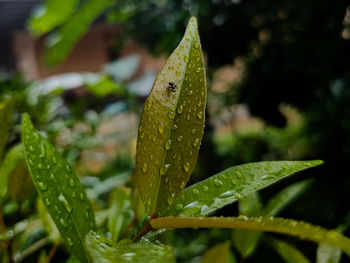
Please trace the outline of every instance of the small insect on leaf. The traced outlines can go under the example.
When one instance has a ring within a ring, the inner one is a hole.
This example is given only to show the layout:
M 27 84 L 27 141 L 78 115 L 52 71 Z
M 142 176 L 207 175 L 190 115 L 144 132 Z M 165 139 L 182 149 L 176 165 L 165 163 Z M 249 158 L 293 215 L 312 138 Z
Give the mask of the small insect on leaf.
M 137 147 L 135 177 L 139 192 L 149 215 L 159 214 L 171 205 L 185 186 L 195 166 L 204 128 L 206 96 L 206 87 L 205 72 L 196 19 L 192 17 L 189 22 L 184 37 L 171 55 L 155 81 L 151 92 L 145 103 L 140 123 L 138 136 Z
M 87 199 L 84 189 L 75 173 L 67 162 L 55 149 L 52 145 L 35 130 L 28 115 L 24 113 L 22 121 L 22 140 L 24 147 L 26 161 L 34 183 L 39 193 L 41 198 L 57 227 L 63 240 L 77 258 L 83 262 L 89 262 L 88 254 L 85 249 L 84 242 L 85 235 L 92 229 L 95 229 L 95 217 L 90 203 Z

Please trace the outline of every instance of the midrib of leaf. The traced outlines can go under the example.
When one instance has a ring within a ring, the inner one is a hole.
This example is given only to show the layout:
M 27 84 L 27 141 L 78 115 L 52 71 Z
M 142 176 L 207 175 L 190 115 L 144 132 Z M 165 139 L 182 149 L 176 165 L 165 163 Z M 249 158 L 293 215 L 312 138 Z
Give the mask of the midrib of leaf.
M 235 218 L 213 217 L 206 218 L 204 217 L 168 217 L 153 219 L 149 222 L 154 229 L 195 228 L 218 228 L 241 229 L 258 230 L 285 234 L 297 237 L 307 240 L 339 247 L 341 249 L 350 257 L 350 240 L 343 235 L 335 231 L 325 229 L 305 222 L 282 218 L 264 217 L 251 218 L 244 216 L 240 216 Z

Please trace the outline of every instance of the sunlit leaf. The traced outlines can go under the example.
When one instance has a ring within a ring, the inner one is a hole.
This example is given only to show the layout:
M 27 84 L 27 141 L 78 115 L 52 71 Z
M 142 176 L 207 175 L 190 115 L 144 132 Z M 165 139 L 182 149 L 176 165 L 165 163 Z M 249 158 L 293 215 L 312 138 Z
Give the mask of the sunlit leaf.
M 264 216 L 273 216 L 277 215 L 280 211 L 290 203 L 309 187 L 312 181 L 313 180 L 305 180 L 300 182 L 299 182 L 286 187 L 277 194 L 272 198 L 269 201 L 265 206 L 263 210 L 261 215 Z
M 88 258 L 84 246 L 84 237 L 90 230 L 95 228 L 95 223 L 94 214 L 90 203 L 87 199 L 84 189 L 79 180 L 67 162 L 55 149 L 52 145 L 35 130 L 30 120 L 29 116 L 25 114 L 22 120 L 22 139 L 25 151 L 26 160 L 34 183 L 40 195 L 59 231 L 64 241 L 76 256 L 83 262 L 88 262 Z
M 0 154 L 0 166 L 2 162 L 3 152 L 5 148 L 7 141 L 12 120 L 13 111 L 14 107 L 14 100 L 9 100 L 0 103 Z
M 108 226 L 113 241 L 117 241 L 120 235 L 122 230 L 126 228 L 132 219 L 133 215 L 130 202 L 130 194 L 124 189 L 117 189 L 113 192 L 112 205 L 109 211 Z
M 233 242 L 237 250 L 238 250 L 242 257 L 246 258 L 247 257 L 254 252 L 257 246 L 260 239 L 262 233 L 261 231 L 245 230 L 239 229 L 235 229 L 232 234 Z M 255 192 L 239 200 L 239 213 L 243 215 L 249 216 L 251 217 L 260 216 L 261 211 L 261 205 L 259 196 L 257 192 Z
M 56 243 L 61 243 L 61 238 L 59 232 L 46 207 L 40 198 L 39 200 L 38 198 L 37 204 L 37 208 L 38 214 L 42 222 L 42 224 L 45 230 L 49 235 L 52 241 L 53 241 Z
M 288 263 L 310 263 L 310 262 L 303 254 L 303 253 L 293 246 L 283 241 L 277 239 L 269 238 L 268 240 L 270 245 L 273 246 L 277 253 Z
M 340 262 L 342 252 L 341 251 L 339 248 L 332 246 L 323 244 L 319 244 L 317 251 L 317 258 L 316 262 L 319 263 L 336 263 Z
M 8 191 L 9 195 L 18 203 L 20 203 L 28 198 L 33 191 L 34 189 L 33 183 L 30 175 L 29 174 L 27 166 L 24 160 L 21 160 L 13 170 L 10 177 L 9 176 Z
M 188 216 L 201 215 L 206 215 L 216 210 L 241 198 L 267 186 L 285 177 L 308 168 L 322 164 L 323 162 L 319 160 L 313 160 L 311 161 L 272 161 L 252 163 L 245 164 L 233 167 L 226 170 L 205 180 L 186 188 L 171 206 L 165 211 L 164 215 L 170 215 L 175 216 L 180 214 Z
M 197 27 L 197 22 L 195 18 L 191 18 L 183 38 L 178 46 L 169 58 L 166 64 L 156 79 L 151 92 L 145 103 L 140 124 L 137 144 L 136 167 L 135 175 L 139 191 L 149 214 L 159 214 L 167 208 L 175 199 L 185 186 L 195 166 L 204 128 L 204 112 L 206 101 L 206 85 L 205 72 Z M 170 86 L 171 82 L 175 85 L 173 90 Z
M 112 0 L 86 0 L 82 5 L 78 11 L 70 18 L 68 22 L 61 27 L 55 32 L 50 35 L 48 39 L 48 45 L 46 55 L 46 60 L 48 64 L 53 65 L 61 62 L 67 57 L 78 41 L 88 30 L 90 26 L 99 15 L 109 6 L 115 2 Z
M 67 1 L 57 0 L 47 0 L 45 3 L 35 9 L 33 14 L 29 21 L 29 28 L 34 34 L 40 35 L 48 32 L 67 21 L 67 20 L 74 12 L 77 4 L 80 0 L 71 0 Z
M 243 229 L 256 230 L 286 234 L 307 240 L 330 245 L 335 246 L 341 249 L 350 257 L 350 239 L 335 231 L 325 229 L 305 222 L 282 218 L 264 217 L 250 218 L 245 216 L 241 216 L 236 218 L 214 217 L 168 217 L 153 219 L 149 222 L 154 229 L 195 228 L 222 228 Z
M 228 241 L 226 241 L 226 242 L 218 244 L 211 248 L 207 251 L 206 252 L 201 259 L 200 263 L 214 263 L 212 262 L 219 263 L 229 263 L 230 246 L 230 242 Z
M 151 263 L 168 263 L 175 262 L 173 249 L 170 247 L 160 243 L 151 243 L 147 241 L 142 240 L 138 242 L 133 242 L 129 240 L 124 240 L 118 243 L 114 243 L 114 242 L 96 233 L 92 232 L 86 236 L 86 245 L 87 247 L 93 262 L 96 263 L 116 263 L 114 262 L 123 263 L 129 262 L 138 263 L 142 263 L 146 262 Z
M 9 178 L 11 175 L 13 171 L 18 164 L 24 157 L 23 148 L 22 143 L 11 148 L 7 153 L 4 159 L 3 163 L 0 167 L 0 206 L 3 201 L 8 191 L 8 184 Z

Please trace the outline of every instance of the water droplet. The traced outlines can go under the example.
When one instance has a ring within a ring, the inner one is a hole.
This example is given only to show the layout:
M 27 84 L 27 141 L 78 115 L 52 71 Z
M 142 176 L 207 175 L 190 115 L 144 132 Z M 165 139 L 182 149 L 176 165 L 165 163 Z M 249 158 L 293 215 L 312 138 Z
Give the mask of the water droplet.
M 199 101 L 198 102 L 197 106 L 200 107 L 201 107 L 202 103 L 203 102 Z
M 185 188 L 186 184 L 184 181 L 182 183 L 181 181 L 180 187 L 181 189 Z
M 197 49 L 199 48 L 199 43 L 195 43 L 194 47 Z
M 31 160 L 33 159 L 28 159 L 29 164 L 32 165 L 35 163 Z
M 221 194 L 220 197 L 221 198 L 225 198 L 230 197 L 236 194 L 236 191 L 232 190 L 228 191 L 227 191 Z
M 69 165 L 67 164 L 65 167 L 67 171 L 71 171 L 71 169 Z
M 285 164 L 286 165 L 282 165 L 282 168 L 285 169 L 289 166 Z
M 199 190 L 197 189 L 195 189 L 191 192 L 196 195 L 199 194 Z
M 234 179 L 232 179 L 231 182 L 233 185 L 238 185 L 238 181 L 237 181 Z
M 70 213 L 72 210 L 72 208 L 65 198 L 62 193 L 61 193 L 58 198 L 63 204 L 65 207 L 68 213 Z
M 38 167 L 39 169 L 43 169 L 44 168 L 41 162 L 40 164 L 39 162 Z
M 261 180 L 268 180 L 273 178 L 273 176 L 268 174 L 267 175 L 263 175 L 261 178 Z
M 191 96 L 193 93 L 193 91 L 191 90 L 188 91 L 188 96 Z
M 184 136 L 178 136 L 177 141 L 180 142 L 182 141 L 183 137 Z
M 202 111 L 198 112 L 197 116 L 199 118 L 197 119 L 202 119 L 203 113 Z
M 64 219 L 62 218 L 59 219 L 59 220 L 62 225 L 62 226 L 67 227 L 68 226 Z
M 76 186 L 75 185 L 74 179 L 72 177 L 69 181 L 69 185 L 72 187 Z
M 164 132 L 164 127 L 163 123 L 160 123 L 158 127 L 158 130 L 160 134 L 163 134 Z
M 147 203 L 149 207 L 151 204 L 151 199 L 148 199 Z
M 208 186 L 204 185 L 206 186 L 203 186 L 202 190 L 204 191 L 202 192 L 207 192 L 209 190 Z
M 174 197 L 172 196 L 168 196 L 167 199 L 168 204 L 171 205 L 174 201 Z
M 197 147 L 199 144 L 199 138 L 196 138 L 194 142 L 193 143 L 193 147 Z
M 169 70 L 173 70 L 175 68 L 173 66 L 169 66 L 168 69 Z
M 184 56 L 184 60 L 187 64 L 189 61 L 189 59 L 187 55 Z
M 48 188 L 46 186 L 43 182 L 39 182 L 38 185 L 39 189 L 43 191 L 44 191 Z
M 187 172 L 189 172 L 190 169 L 190 165 L 187 161 L 183 166 L 184 170 Z
M 183 206 L 182 204 L 177 204 L 175 208 L 177 209 L 175 210 L 180 210 L 184 207 Z
M 71 247 L 73 246 L 73 241 L 69 238 L 66 239 L 68 245 Z
M 142 168 L 142 172 L 145 173 L 146 173 L 148 168 L 147 169 L 147 165 L 148 164 L 144 163 Z
M 52 179 L 54 179 L 54 174 L 52 172 L 50 175 L 51 180 Z
M 186 118 L 188 120 L 190 120 L 191 116 L 188 114 Z
M 192 129 L 191 133 L 194 134 L 195 134 L 196 130 L 195 128 L 193 129 Z
M 82 201 L 85 200 L 85 196 L 84 193 L 80 193 L 79 197 L 81 201 L 82 199 Z
M 168 114 L 168 116 L 170 119 L 174 119 L 175 117 L 175 113 L 172 111 L 171 110 Z
M 57 162 L 57 160 L 55 156 L 54 157 L 53 155 L 52 160 L 55 165 Z
M 202 70 L 199 68 L 198 68 L 196 69 L 196 73 L 198 73 Z
M 45 198 L 44 203 L 48 206 L 50 206 L 51 205 L 51 201 L 47 198 Z
M 144 133 L 141 133 L 140 138 L 143 139 L 144 137 Z
M 180 77 L 179 76 L 181 75 L 179 71 L 176 71 L 176 76 Z
M 29 148 L 30 151 L 34 151 L 34 149 L 33 145 L 30 145 Z
M 165 144 L 165 148 L 166 150 L 170 150 L 172 144 L 172 140 L 170 138 Z
M 215 179 L 214 179 L 214 184 L 216 187 L 220 187 L 224 184 L 223 183 L 221 180 Z
M 166 174 L 170 166 L 170 164 L 166 164 L 160 168 L 160 175 L 162 176 Z
M 180 105 L 177 109 L 178 114 L 181 114 L 183 111 L 183 105 Z
M 236 173 L 237 178 L 242 178 L 242 174 L 238 171 Z

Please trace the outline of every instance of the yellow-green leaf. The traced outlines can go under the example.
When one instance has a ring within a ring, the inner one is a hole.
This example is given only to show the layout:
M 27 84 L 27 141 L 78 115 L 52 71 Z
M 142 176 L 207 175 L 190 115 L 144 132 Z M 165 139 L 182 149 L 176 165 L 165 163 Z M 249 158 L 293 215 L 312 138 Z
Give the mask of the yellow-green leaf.
M 204 128 L 206 96 L 206 86 L 205 71 L 198 32 L 196 19 L 192 17 L 189 22 L 184 36 L 179 45 L 168 59 L 166 64 L 155 81 L 151 92 L 145 103 L 140 123 L 137 145 L 136 166 L 135 175 L 138 188 L 147 210 L 149 214 L 159 214 L 167 208 L 175 199 L 185 186 L 195 166 Z
M 163 214 L 167 216 L 175 216 L 180 214 L 188 216 L 202 215 L 206 215 L 224 206 L 244 197 L 277 181 L 290 175 L 303 170 L 322 164 L 323 162 L 319 160 L 314 160 L 310 161 L 272 161 L 252 163 L 245 164 L 232 167 L 220 173 L 198 183 L 186 188 L 176 200 Z
M 226 242 L 218 244 L 211 248 L 207 251 L 206 252 L 201 259 L 200 263 L 214 263 L 212 262 L 219 263 L 229 263 L 230 249 L 230 243 L 231 242 L 227 241 Z
M 21 160 L 13 170 L 9 179 L 8 188 L 9 195 L 13 198 L 12 199 L 19 203 L 27 199 L 33 191 L 34 189 L 33 183 L 30 175 L 29 174 L 28 169 L 24 160 Z
M 305 256 L 303 253 L 293 246 L 283 241 L 277 239 L 271 238 L 268 239 L 270 245 L 272 245 L 279 255 L 284 259 L 286 263 L 310 263 L 310 262 Z
M 290 235 L 302 239 L 335 246 L 341 249 L 350 257 L 350 240 L 343 235 L 335 231 L 325 229 L 305 222 L 282 218 L 264 217 L 251 218 L 244 216 L 240 216 L 235 218 L 213 217 L 168 217 L 153 219 L 150 222 L 152 227 L 155 229 L 196 228 L 220 228 L 243 229 L 256 230 L 279 233 Z
M 3 152 L 5 148 L 7 141 L 12 120 L 13 111 L 14 107 L 14 100 L 9 100 L 0 103 L 0 154 L 0 166 L 2 162 Z
M 43 227 L 48 234 L 52 241 L 58 244 L 62 241 L 58 230 L 48 211 L 46 207 L 40 198 L 39 198 L 37 202 L 37 208 L 38 214 L 42 222 Z
M 57 227 L 63 240 L 71 250 L 75 256 L 83 262 L 89 261 L 84 245 L 84 240 L 85 236 L 91 229 L 95 229 L 95 220 L 93 210 L 82 185 L 72 169 L 65 159 L 58 153 L 52 145 L 35 130 L 30 120 L 29 116 L 25 113 L 22 120 L 22 140 L 24 147 L 27 164 L 34 183 L 41 197 Z

